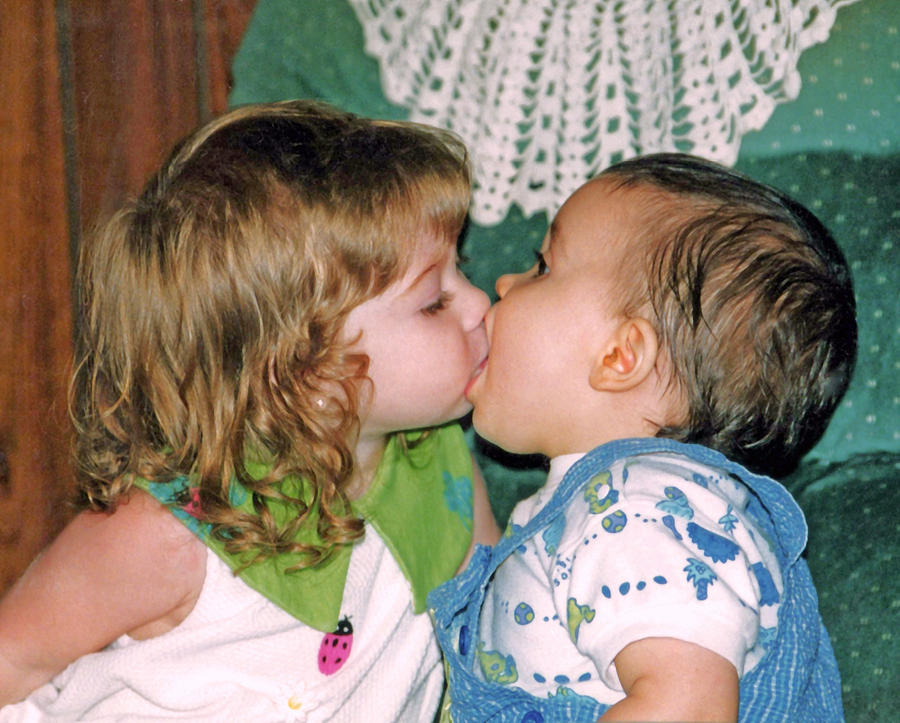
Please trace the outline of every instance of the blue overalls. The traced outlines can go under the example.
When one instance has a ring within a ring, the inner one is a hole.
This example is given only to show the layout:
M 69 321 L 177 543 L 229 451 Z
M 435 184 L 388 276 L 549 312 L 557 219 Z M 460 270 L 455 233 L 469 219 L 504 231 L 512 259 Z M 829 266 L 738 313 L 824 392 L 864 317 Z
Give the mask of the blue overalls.
M 447 664 L 450 717 L 457 723 L 480 721 L 535 723 L 594 721 L 609 707 L 583 695 L 556 695 L 543 700 L 516 687 L 487 682 L 477 673 L 476 646 L 479 639 L 479 617 L 488 584 L 496 568 L 526 540 L 539 534 L 563 512 L 587 482 L 619 458 L 648 453 L 677 453 L 721 469 L 739 478 L 752 494 L 746 511 L 775 545 L 774 552 L 781 567 L 784 591 L 779 610 L 776 641 L 757 665 L 740 679 L 740 723 L 782 721 L 809 723 L 843 721 L 839 674 L 833 651 L 818 610 L 817 597 L 806 562 L 800 557 L 806 543 L 807 528 L 801 510 L 785 488 L 771 478 L 756 475 L 709 448 L 662 439 L 649 438 L 618 440 L 596 448 L 573 465 L 546 506 L 522 528 L 502 538 L 495 548 L 478 547 L 466 571 L 432 591 L 427 601 Z

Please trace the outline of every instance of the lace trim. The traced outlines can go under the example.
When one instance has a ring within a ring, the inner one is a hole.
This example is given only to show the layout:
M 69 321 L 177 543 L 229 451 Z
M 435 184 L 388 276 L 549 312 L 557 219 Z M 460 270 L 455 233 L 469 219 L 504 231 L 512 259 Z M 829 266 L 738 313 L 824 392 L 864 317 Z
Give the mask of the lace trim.
M 607 165 L 641 153 L 674 150 L 695 153 L 729 165 L 735 162 L 743 133 L 763 127 L 777 104 L 796 98 L 802 84 L 796 68 L 801 51 L 828 38 L 838 8 L 857 0 L 448 0 L 349 0 L 364 28 L 367 52 L 379 59 L 383 89 L 388 100 L 409 108 L 411 119 L 455 130 L 469 145 L 475 169 L 472 217 L 483 226 L 501 222 L 513 202 L 529 215 L 543 210 L 551 214 L 572 191 Z

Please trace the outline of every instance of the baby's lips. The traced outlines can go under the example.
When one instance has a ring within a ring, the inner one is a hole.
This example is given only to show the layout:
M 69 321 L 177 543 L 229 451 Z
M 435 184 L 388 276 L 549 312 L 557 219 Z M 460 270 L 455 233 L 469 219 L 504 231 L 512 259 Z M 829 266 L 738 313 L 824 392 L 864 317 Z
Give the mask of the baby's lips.
M 464 393 L 466 398 L 468 399 L 470 391 L 483 372 L 487 365 L 488 361 L 488 356 L 485 356 L 476 368 L 467 385 Z

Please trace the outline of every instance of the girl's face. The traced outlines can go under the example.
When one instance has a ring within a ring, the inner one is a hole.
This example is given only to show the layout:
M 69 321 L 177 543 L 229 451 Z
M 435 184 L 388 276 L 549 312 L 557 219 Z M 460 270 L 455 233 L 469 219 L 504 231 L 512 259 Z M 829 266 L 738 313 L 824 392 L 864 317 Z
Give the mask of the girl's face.
M 471 409 L 465 393 L 480 372 L 488 350 L 483 318 L 489 306 L 487 295 L 469 283 L 457 266 L 455 245 L 435 240 L 419 243 L 407 273 L 378 296 L 363 303 L 350 312 L 345 327 L 345 339 L 359 339 L 354 348 L 365 353 L 370 359 L 368 375 L 373 384 L 364 386 L 360 405 L 361 437 L 373 439 L 392 432 L 432 426 L 461 417 Z

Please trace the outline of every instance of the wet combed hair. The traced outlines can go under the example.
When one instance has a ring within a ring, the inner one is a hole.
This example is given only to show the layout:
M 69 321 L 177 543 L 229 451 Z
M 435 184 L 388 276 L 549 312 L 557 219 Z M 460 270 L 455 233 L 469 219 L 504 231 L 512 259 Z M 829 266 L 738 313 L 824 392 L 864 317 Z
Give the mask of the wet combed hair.
M 709 161 L 679 154 L 659 154 L 633 159 L 611 167 L 602 174 L 620 188 L 640 188 L 656 192 L 646 194 L 644 250 L 633 255 L 646 285 L 631 285 L 628 314 L 647 307 L 671 362 L 673 385 L 688 406 L 685 420 L 661 428 L 657 435 L 711 446 L 756 472 L 777 476 L 788 473 L 821 437 L 850 380 L 855 363 L 857 343 L 855 303 L 848 263 L 830 234 L 812 213 L 779 191 Z
M 316 103 L 298 101 L 242 107 L 213 121 L 180 143 L 136 200 L 116 214 L 80 251 L 78 277 L 80 324 L 77 364 L 71 387 L 70 409 L 76 430 L 75 453 L 84 503 L 96 509 L 113 509 L 138 476 L 159 483 L 187 475 L 198 490 L 202 521 L 210 522 L 233 551 L 252 551 L 258 558 L 287 551 L 300 552 L 305 567 L 322 562 L 335 548 L 362 535 L 362 522 L 351 514 L 344 489 L 354 473 L 352 444 L 358 425 L 358 394 L 367 372 L 368 358 L 350 350 L 340 334 L 349 311 L 401 278 L 418 243 L 431 239 L 455 244 L 466 216 L 471 175 L 464 146 L 455 136 L 425 126 L 365 119 Z M 316 495 L 309 505 L 296 499 L 297 519 L 279 528 L 263 501 L 283 496 L 278 482 L 289 474 L 308 479 Z M 256 514 L 234 510 L 228 501 L 233 479 L 252 492 Z M 303 545 L 292 542 L 298 527 L 316 518 L 321 544 Z M 262 480 L 253 480 L 244 465 L 248 458 L 271 466 Z

